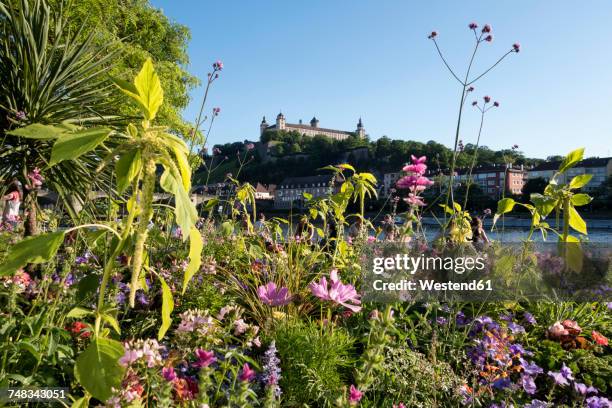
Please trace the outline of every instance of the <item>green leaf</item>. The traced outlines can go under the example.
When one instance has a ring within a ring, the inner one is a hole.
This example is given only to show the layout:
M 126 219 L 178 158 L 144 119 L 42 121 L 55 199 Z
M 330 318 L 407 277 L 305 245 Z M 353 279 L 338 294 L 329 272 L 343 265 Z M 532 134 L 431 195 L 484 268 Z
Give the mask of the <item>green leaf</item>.
M 197 212 L 190 199 L 181 182 L 178 182 L 171 172 L 166 168 L 160 179 L 160 185 L 164 190 L 172 193 L 175 198 L 175 218 L 177 223 L 183 231 L 189 231 L 195 223 L 197 219 Z M 183 234 L 183 239 L 187 240 L 187 234 Z
M 223 236 L 228 237 L 232 234 L 234 230 L 234 226 L 232 222 L 228 220 L 228 221 L 223 222 L 221 225 L 221 231 Z
M 502 198 L 504 199 L 498 201 L 497 206 L 497 210 L 496 214 L 497 214 L 501 215 L 509 212 L 512 211 L 516 203 L 514 199 L 510 198 Z
M 172 321 L 171 315 L 174 308 L 174 303 L 171 290 L 170 289 L 161 275 L 159 277 L 162 289 L 162 308 L 161 312 L 162 316 L 162 324 L 159 329 L 158 334 L 158 340 L 161 340 L 171 325 Z
M 148 121 L 154 119 L 159 108 L 163 102 L 163 90 L 159 78 L 154 69 L 151 58 L 148 58 L 145 62 L 141 70 L 134 80 L 135 87 L 138 91 L 139 96 L 142 103 L 146 108 L 145 116 Z
M 4 262 L 0 267 L 0 276 L 12 274 L 22 267 L 29 263 L 43 263 L 54 257 L 64 239 L 64 231 L 57 231 L 46 234 L 27 238 L 19 242 L 12 247 Z
M 592 174 L 583 174 L 575 176 L 570 182 L 570 186 L 569 184 L 570 189 L 578 189 L 584 186 L 589 183 L 593 176 Z
M 191 168 L 189 162 L 185 153 L 177 147 L 173 147 L 173 151 L 176 158 L 176 162 L 179 169 L 183 186 L 185 191 L 189 191 L 191 187 Z
M 80 354 L 76 361 L 75 370 L 75 376 L 77 380 L 92 396 L 101 401 L 106 401 L 112 394 L 112 388 L 120 389 L 122 379 L 125 369 L 119 363 L 119 359 L 124 355 L 124 350 L 123 345 L 119 342 L 111 339 L 99 337 L 91 342 L 87 349 Z
M 539 213 L 544 217 L 548 216 L 552 212 L 558 202 L 555 198 L 547 196 L 537 193 L 533 193 L 530 197 L 531 202 L 535 205 Z
M 203 241 L 200 232 L 196 227 L 192 227 L 189 234 L 190 243 L 189 258 L 189 263 L 185 271 L 183 282 L 182 293 L 183 295 L 185 293 L 187 286 L 189 282 L 196 272 L 200 269 L 201 263 L 201 255 L 203 248 Z
M 82 318 L 92 314 L 93 313 L 91 310 L 81 307 L 77 306 L 71 310 L 66 314 L 66 317 L 69 318 L 82 319 Z
M 50 162 L 50 167 L 65 160 L 72 160 L 94 149 L 110 135 L 111 130 L 103 127 L 98 127 L 79 131 L 74 133 L 62 135 L 55 143 L 52 150 Z
M 89 396 L 85 396 L 77 400 L 75 400 L 71 406 L 71 408 L 85 408 L 89 407 L 89 402 L 90 398 Z
M 107 313 L 103 313 L 101 317 L 105 321 L 113 328 L 118 335 L 120 335 L 121 331 L 120 326 L 117 320 L 114 316 Z
M 560 244 L 565 246 L 566 262 L 569 268 L 576 272 L 581 272 L 583 265 L 583 252 L 581 247 L 580 242 L 576 237 L 569 235 L 566 242 Z
M 581 206 L 589 204 L 592 200 L 592 199 L 593 198 L 586 194 L 580 193 L 581 194 L 576 194 L 571 197 L 571 204 L 574 206 Z
M 117 189 L 120 194 L 125 191 L 130 184 L 142 169 L 142 159 L 140 150 L 134 149 L 123 154 L 117 162 L 115 168 L 117 180 Z
M 572 228 L 578 232 L 587 235 L 587 227 L 586 223 L 574 207 L 575 206 L 569 205 L 569 224 Z
M 24 127 L 13 130 L 7 133 L 11 135 L 16 136 L 32 139 L 55 139 L 59 137 L 67 131 L 65 129 L 49 125 L 45 125 L 36 123 Z
M 558 170 L 558 172 L 563 173 L 568 169 L 572 167 L 582 160 L 584 152 L 584 148 L 580 148 L 571 152 L 565 157 Z

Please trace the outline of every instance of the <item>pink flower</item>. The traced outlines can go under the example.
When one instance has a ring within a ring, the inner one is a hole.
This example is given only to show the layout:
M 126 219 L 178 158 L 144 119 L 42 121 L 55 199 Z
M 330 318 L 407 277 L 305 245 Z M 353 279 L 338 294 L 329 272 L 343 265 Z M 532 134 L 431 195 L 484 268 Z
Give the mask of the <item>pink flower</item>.
M 512 47 L 513 47 L 513 51 L 518 53 L 519 52 L 521 47 L 520 43 L 516 42 L 517 43 L 514 43 Z
M 354 405 L 361 400 L 362 396 L 363 396 L 363 392 L 359 391 L 355 386 L 351 384 L 349 391 L 349 400 L 350 404 Z
M 485 37 L 485 41 L 490 42 L 494 41 L 493 40 L 493 36 L 494 35 L 490 34 Z
M 318 284 L 314 281 L 310 283 L 309 287 L 313 295 L 323 300 L 330 301 L 341 305 L 355 312 L 359 312 L 361 308 L 359 305 L 361 302 L 359 298 L 360 296 L 352 285 L 348 284 L 343 284 L 338 277 L 336 269 L 333 269 L 330 274 L 330 279 L 331 285 L 329 286 L 326 278 L 322 276 Z
M 609 343 L 607 338 L 600 333 L 596 331 L 592 331 L 592 337 L 595 342 L 599 345 L 608 346 Z
M 428 167 L 424 164 L 418 163 L 420 164 L 411 164 L 403 167 L 403 172 L 415 173 L 420 175 L 424 174 L 427 168 Z
M 416 195 L 412 193 L 409 193 L 408 197 L 404 198 L 404 201 L 410 205 L 415 206 L 424 206 L 426 205 L 422 197 Z
M 566 319 L 561 323 L 566 330 L 571 334 L 574 335 L 579 335 L 582 330 L 582 329 L 578 324 L 577 322 L 569 319 Z
M 213 68 L 213 69 L 219 71 L 223 69 L 223 62 L 219 60 L 218 60 L 212 64 Z
M 474 29 L 478 28 L 478 24 L 476 22 L 472 22 L 469 24 L 469 28 L 473 30 L 476 30 Z
M 491 97 L 489 96 L 484 96 L 483 98 L 485 103 L 489 103 L 491 101 Z
M 257 291 L 259 298 L 264 304 L 272 306 L 282 306 L 286 305 L 291 302 L 291 297 L 288 288 L 284 287 L 278 289 L 277 286 L 274 282 L 270 282 L 264 286 L 259 286 Z
M 125 367 L 129 366 L 132 363 L 136 361 L 143 356 L 143 354 L 142 350 L 126 348 L 126 349 L 123 356 L 119 359 L 119 364 Z
M 490 24 L 485 24 L 483 28 L 482 27 L 482 32 L 485 33 L 490 33 L 492 30 L 492 28 Z
M 243 382 L 249 382 L 256 377 L 256 373 L 253 369 L 252 370 L 247 362 L 243 366 L 241 374 L 239 376 L 239 380 Z
M 40 168 L 36 167 L 27 175 L 33 187 L 37 188 L 42 186 L 44 179 L 40 173 Z
M 255 145 L 253 143 L 249 143 L 245 145 L 245 146 L 247 150 L 250 150 L 254 149 Z
M 401 402 L 397 405 L 393 405 L 393 407 L 391 408 L 406 408 L 406 406 Z
M 201 349 L 197 349 L 195 352 L 197 360 L 193 365 L 195 367 L 200 367 L 198 368 L 206 367 L 210 366 L 212 364 L 217 360 L 214 356 L 214 352 Z
M 555 322 L 553 325 L 548 328 L 548 333 L 551 339 L 558 339 L 565 336 L 569 335 L 569 333 L 565 328 L 560 322 Z
M 426 177 L 420 175 L 414 176 L 416 175 L 409 175 L 411 176 L 406 176 L 398 180 L 396 184 L 398 188 L 405 189 L 409 189 L 415 192 L 424 190 L 428 186 L 435 184 Z
M 429 39 L 433 39 L 438 35 L 437 31 L 432 31 L 430 35 L 428 37 Z
M 374 236 L 368 236 L 367 241 L 367 243 L 373 243 L 377 241 L 377 238 Z

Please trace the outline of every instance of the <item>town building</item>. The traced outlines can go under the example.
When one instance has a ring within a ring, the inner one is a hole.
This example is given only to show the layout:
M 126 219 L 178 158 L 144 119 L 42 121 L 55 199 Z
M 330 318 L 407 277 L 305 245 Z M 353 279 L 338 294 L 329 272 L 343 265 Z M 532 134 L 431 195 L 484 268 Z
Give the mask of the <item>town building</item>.
M 386 198 L 390 196 L 393 189 L 397 189 L 396 184 L 398 180 L 402 177 L 402 172 L 393 172 L 391 173 L 385 173 L 383 176 L 383 183 L 382 196 Z
M 586 174 L 592 174 L 593 176 L 589 183 L 583 189 L 587 191 L 595 190 L 603 184 L 612 174 L 612 157 L 604 158 L 590 158 L 580 161 L 573 167 L 568 170 L 557 179 L 559 183 L 564 184 L 568 182 L 577 175 Z M 542 178 L 549 181 L 557 171 L 562 161 L 548 161 L 540 164 L 529 170 L 528 175 L 529 179 Z
M 503 195 L 517 195 L 522 194 L 522 190 L 527 180 L 527 172 L 522 165 L 516 167 L 510 164 L 498 165 L 481 166 L 474 168 L 471 175 L 471 179 L 473 183 L 479 185 L 483 192 L 493 198 L 499 198 Z M 470 178 L 469 169 L 466 169 L 457 171 L 456 181 L 463 184 L 467 182 Z
M 255 198 L 258 200 L 273 200 L 274 198 L 275 193 L 276 189 L 276 185 L 272 184 L 267 185 L 267 186 L 262 184 L 258 182 L 255 189 Z
M 331 187 L 333 193 L 337 192 L 338 187 L 334 181 L 334 175 L 316 175 L 318 176 L 298 177 L 293 177 L 285 178 L 277 187 L 274 200 L 274 207 L 277 209 L 302 208 L 305 201 L 304 197 L 304 193 L 308 193 L 314 198 L 328 195 Z
M 310 125 L 303 124 L 301 120 L 296 124 L 287 123 L 285 117 L 282 112 L 277 115 L 275 124 L 271 125 L 268 124 L 264 116 L 260 126 L 260 135 L 268 131 L 295 131 L 299 132 L 303 135 L 312 137 L 316 135 L 323 135 L 336 140 L 342 140 L 346 139 L 354 134 L 360 138 L 365 138 L 366 134 L 361 118 L 359 119 L 356 130 L 353 132 L 319 127 L 319 120 L 314 116 L 310 122 Z

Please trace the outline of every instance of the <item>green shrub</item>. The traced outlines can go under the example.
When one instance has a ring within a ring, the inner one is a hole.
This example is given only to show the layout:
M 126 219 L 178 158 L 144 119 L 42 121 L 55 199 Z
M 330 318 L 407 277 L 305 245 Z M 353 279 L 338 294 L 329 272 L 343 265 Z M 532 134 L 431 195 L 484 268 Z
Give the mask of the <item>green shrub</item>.
M 280 385 L 283 392 L 283 401 L 285 406 L 303 406 L 303 404 L 312 404 L 316 406 L 330 406 L 342 391 L 342 387 L 346 386 L 352 365 L 354 364 L 353 351 L 354 340 L 345 329 L 337 327 L 330 328 L 311 321 L 305 322 L 295 320 L 281 323 L 274 333 L 274 337 L 281 362 L 282 374 Z

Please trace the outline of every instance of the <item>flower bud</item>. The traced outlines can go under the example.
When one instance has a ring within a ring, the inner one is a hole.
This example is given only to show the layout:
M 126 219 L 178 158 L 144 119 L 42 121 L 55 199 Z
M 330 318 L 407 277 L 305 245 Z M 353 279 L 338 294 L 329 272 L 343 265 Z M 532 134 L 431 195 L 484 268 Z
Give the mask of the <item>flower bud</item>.
M 518 53 L 520 51 L 520 47 L 521 47 L 520 43 L 516 42 L 517 43 L 514 43 L 512 47 L 513 47 L 513 51 Z
M 482 33 L 489 33 L 493 30 L 492 29 L 491 25 L 487 24 L 486 23 L 482 29 Z
M 491 35 L 487 35 L 489 36 L 485 37 L 485 41 L 490 42 L 494 41 L 493 40 L 493 35 L 489 34 Z
M 485 103 L 489 103 L 491 101 L 491 97 L 487 95 L 488 96 L 484 96 L 483 98 Z
M 436 31 L 432 31 L 430 35 L 428 37 L 429 39 L 433 39 L 439 34 Z
M 469 24 L 469 28 L 473 30 L 476 30 L 474 29 L 478 28 L 478 24 L 476 22 L 472 22 Z

